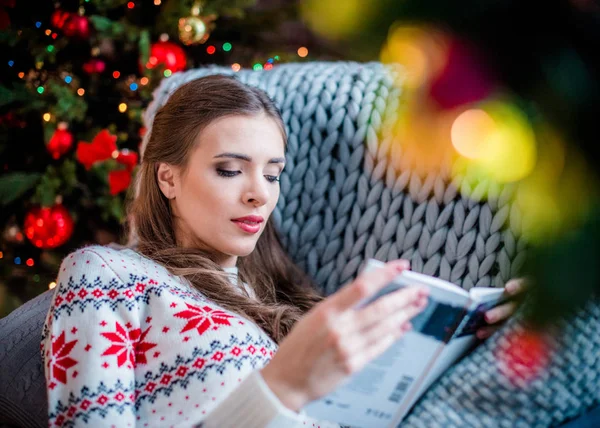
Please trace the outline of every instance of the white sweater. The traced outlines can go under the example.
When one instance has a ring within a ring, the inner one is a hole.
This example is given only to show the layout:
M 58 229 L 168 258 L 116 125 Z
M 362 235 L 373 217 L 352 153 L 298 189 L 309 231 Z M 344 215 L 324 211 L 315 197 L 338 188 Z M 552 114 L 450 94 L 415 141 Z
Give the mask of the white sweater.
M 331 427 L 339 425 L 326 422 L 318 422 L 286 408 L 271 391 L 261 377 L 259 370 L 269 362 L 278 347 L 264 331 L 251 321 L 219 307 L 183 280 L 170 274 L 165 268 L 133 251 L 93 246 L 72 253 L 62 262 L 52 303 L 46 321 L 41 346 L 47 384 L 49 411 L 49 426 L 134 427 L 246 427 L 250 428 Z

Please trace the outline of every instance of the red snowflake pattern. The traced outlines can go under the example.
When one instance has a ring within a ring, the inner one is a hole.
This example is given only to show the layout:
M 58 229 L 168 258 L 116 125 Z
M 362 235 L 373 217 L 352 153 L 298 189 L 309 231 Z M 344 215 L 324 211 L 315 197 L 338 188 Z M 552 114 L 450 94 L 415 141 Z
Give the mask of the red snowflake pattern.
M 200 335 L 201 335 L 209 329 L 216 330 L 222 325 L 230 326 L 229 318 L 234 318 L 234 315 L 229 314 L 221 310 L 215 309 L 208 306 L 199 307 L 186 303 L 188 309 L 177 313 L 173 316 L 189 320 L 180 333 L 184 333 L 191 330 L 196 329 Z
M 116 332 L 101 333 L 101 335 L 113 343 L 101 356 L 113 355 L 117 355 L 117 363 L 119 368 L 128 362 L 133 366 L 140 364 L 147 364 L 147 359 L 144 353 L 158 345 L 155 343 L 145 342 L 145 339 L 151 327 L 149 327 L 143 332 L 139 328 L 127 330 L 118 322 L 116 322 Z
M 65 342 L 65 332 L 63 331 L 57 339 L 52 342 L 52 354 L 50 362 L 53 377 L 59 382 L 66 384 L 67 382 L 67 378 L 66 371 L 77 364 L 79 362 L 68 356 L 76 344 L 78 340 L 74 340 L 69 342 Z

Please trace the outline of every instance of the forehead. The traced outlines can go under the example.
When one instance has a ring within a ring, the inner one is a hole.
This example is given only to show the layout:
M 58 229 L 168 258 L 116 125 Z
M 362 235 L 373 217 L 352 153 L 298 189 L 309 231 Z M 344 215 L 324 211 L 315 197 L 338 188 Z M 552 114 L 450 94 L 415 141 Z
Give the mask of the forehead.
M 212 122 L 200 132 L 197 138 L 197 147 L 204 152 L 216 153 L 226 151 L 233 151 L 253 155 L 263 154 L 272 157 L 284 155 L 284 136 L 276 120 L 264 114 L 250 116 L 239 115 L 222 117 Z

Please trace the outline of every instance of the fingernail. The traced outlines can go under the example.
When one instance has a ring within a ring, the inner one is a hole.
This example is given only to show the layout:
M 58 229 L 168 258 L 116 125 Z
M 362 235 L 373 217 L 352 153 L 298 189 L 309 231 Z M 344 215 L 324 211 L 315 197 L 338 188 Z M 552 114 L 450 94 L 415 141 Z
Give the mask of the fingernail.
M 510 293 L 514 293 L 518 288 L 518 284 L 516 281 L 512 280 L 513 281 L 510 281 L 506 284 L 505 289 Z
M 413 305 L 416 307 L 425 307 L 428 301 L 426 298 L 424 298 L 421 297 L 414 301 Z
M 486 322 L 491 323 L 493 323 L 495 321 L 496 317 L 492 314 L 491 315 L 486 313 L 484 317 L 485 317 Z
M 397 271 L 400 271 L 405 270 L 410 268 L 410 263 L 406 260 L 399 260 L 395 266 Z
M 424 288 L 419 288 L 418 292 L 418 296 L 423 297 L 427 297 L 429 295 L 429 291 L 428 289 L 423 287 Z

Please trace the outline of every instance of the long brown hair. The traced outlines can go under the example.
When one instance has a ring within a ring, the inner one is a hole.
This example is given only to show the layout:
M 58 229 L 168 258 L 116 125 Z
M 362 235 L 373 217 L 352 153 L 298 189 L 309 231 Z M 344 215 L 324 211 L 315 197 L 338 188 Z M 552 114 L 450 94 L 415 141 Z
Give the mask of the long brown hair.
M 205 296 L 222 307 L 254 321 L 277 343 L 286 336 L 295 322 L 322 298 L 315 290 L 310 280 L 291 260 L 282 247 L 271 217 L 267 222 L 264 231 L 258 241 L 255 250 L 248 256 L 238 258 L 238 280 L 246 283 L 256 292 L 256 300 L 251 298 L 230 282 L 227 275 L 206 250 L 178 247 L 169 202 L 159 188 L 156 175 L 156 166 L 160 161 L 177 166 L 185 170 L 199 133 L 210 123 L 224 116 L 265 114 L 278 124 L 286 141 L 285 128 L 279 112 L 266 93 L 258 89 L 245 85 L 234 78 L 221 75 L 211 75 L 184 84 L 173 93 L 165 105 L 159 109 L 155 116 L 143 155 L 142 163 L 137 175 L 137 194 L 129 206 L 130 227 L 134 229 L 138 252 L 164 266 L 173 274 L 184 278 Z

